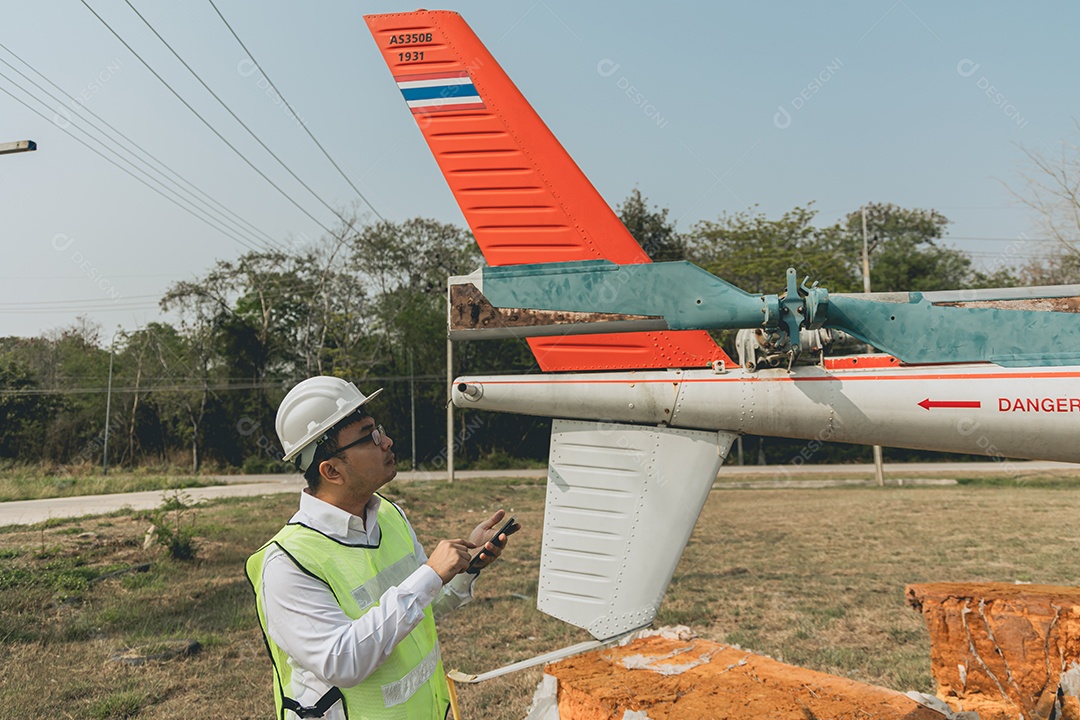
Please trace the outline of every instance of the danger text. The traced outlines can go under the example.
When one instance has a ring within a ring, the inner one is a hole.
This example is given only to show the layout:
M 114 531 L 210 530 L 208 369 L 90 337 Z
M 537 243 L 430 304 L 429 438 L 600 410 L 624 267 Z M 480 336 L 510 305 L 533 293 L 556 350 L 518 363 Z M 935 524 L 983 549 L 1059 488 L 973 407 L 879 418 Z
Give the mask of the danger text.
M 1038 412 L 1051 413 L 1080 412 L 1080 397 L 1052 397 L 1032 398 L 998 398 L 999 412 Z

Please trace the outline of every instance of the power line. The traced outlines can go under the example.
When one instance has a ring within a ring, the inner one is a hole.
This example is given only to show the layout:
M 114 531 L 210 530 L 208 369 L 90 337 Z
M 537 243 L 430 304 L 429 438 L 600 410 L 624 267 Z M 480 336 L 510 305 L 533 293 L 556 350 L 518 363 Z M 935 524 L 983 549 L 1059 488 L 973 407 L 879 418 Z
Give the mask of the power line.
M 1015 259 L 1040 259 L 1046 257 L 1040 254 L 1022 253 L 1007 253 L 988 251 L 981 252 L 976 251 L 965 253 L 973 258 L 992 258 Z
M 213 392 L 228 390 L 243 390 L 281 388 L 282 383 L 263 383 L 219 384 L 176 385 L 168 386 L 151 384 L 161 378 L 148 381 L 148 386 L 136 387 L 113 387 L 110 391 L 114 394 L 159 392 L 193 392 L 206 390 Z M 106 394 L 110 390 L 105 387 L 87 387 L 85 388 L 34 388 L 0 389 L 0 396 L 78 395 L 83 394 Z
M 358 232 L 351 222 L 329 204 L 306 183 L 275 153 L 264 142 L 209 86 L 201 77 L 157 31 L 149 22 L 132 4 L 130 0 L 124 0 L 129 7 L 174 56 L 204 88 L 262 148 L 306 190 L 345 225 Z
M 0 275 L 0 280 L 22 280 L 26 281 L 49 280 L 67 280 L 76 279 L 86 276 L 83 274 L 68 274 L 64 275 L 37 276 L 19 275 Z M 134 274 L 125 274 L 109 275 L 113 278 L 173 278 L 176 274 L 170 273 L 157 274 L 139 273 Z
M 54 306 L 37 306 L 17 308 L 0 308 L 0 314 L 7 315 L 40 314 L 78 312 L 94 312 L 98 313 L 110 311 L 149 310 L 157 309 L 160 305 L 155 301 L 145 301 L 124 302 L 118 298 L 117 302 L 105 301 Z
M 66 128 L 60 127 L 61 131 L 68 135 L 87 148 L 147 187 L 224 235 L 246 247 L 254 251 L 258 249 L 239 237 L 231 234 L 224 229 L 216 225 L 210 220 L 195 213 L 193 209 L 185 207 L 177 200 L 161 191 L 88 144 Z M 49 123 L 46 116 L 1 86 L 0 90 Z M 111 152 L 116 153 L 80 128 L 72 124 L 72 126 Z M 34 96 L 9 78 L 0 73 L 0 77 L 3 77 L 28 95 Z M 38 102 L 43 102 L 35 97 Z
M 204 88 L 230 115 L 268 153 L 303 187 L 325 207 L 346 225 L 352 228 L 352 224 L 334 208 L 327 203 L 309 186 L 274 152 L 235 113 L 207 84 L 190 66 L 168 42 L 164 39 L 142 14 L 135 8 L 129 0 L 124 0 L 129 7 L 174 56 Z
M 97 301 L 97 298 L 85 300 L 56 300 L 34 301 L 22 301 L 0 302 L 0 308 L 10 306 L 41 305 L 61 304 L 84 303 L 92 303 Z M 159 297 L 156 295 L 138 295 L 136 296 L 128 296 L 127 299 L 132 300 L 144 300 Z
M 94 117 L 126 141 L 202 196 L 208 201 L 214 204 L 233 217 L 237 222 L 247 226 L 252 233 L 263 236 L 268 243 L 273 243 L 274 239 L 267 233 L 263 231 L 224 205 L 173 169 L 167 164 L 89 108 L 78 101 L 9 48 L 0 43 L 3 49 L 26 66 L 68 99 L 77 112 L 83 111 Z M 17 72 L 55 100 L 61 102 L 16 68 L 5 61 L 0 60 Z M 100 132 L 104 135 L 109 134 L 95 127 Z
M 1049 238 L 1013 237 L 988 237 L 966 236 L 954 236 L 950 235 L 940 238 L 944 240 L 963 240 L 986 241 L 1013 242 L 1018 242 L 1023 243 L 1030 242 L 1034 243 L 1053 242 L 1057 242 L 1055 239 Z
M 170 182 L 178 189 L 183 191 L 194 201 L 200 203 L 204 211 L 208 209 L 216 213 L 222 221 L 233 223 L 235 231 L 245 233 L 256 243 L 264 243 L 254 234 L 260 234 L 271 243 L 275 242 L 271 237 L 223 206 L 178 173 L 173 170 L 166 164 L 143 148 L 88 108 L 81 106 L 83 110 L 100 121 L 122 137 L 128 142 L 202 195 L 208 198 L 220 207 L 254 230 L 254 232 L 245 229 L 241 224 L 226 217 L 220 212 L 211 208 L 170 178 L 135 153 L 121 145 L 117 140 L 91 121 L 87 121 L 93 128 L 152 171 Z M 64 103 L 47 89 L 42 86 L 5 60 L 0 57 L 0 62 L 18 74 L 63 107 Z M 76 113 L 80 112 L 78 103 L 71 97 L 28 63 L 0 43 L 1 47 L 52 85 L 67 97 Z M 32 94 L 21 86 L 15 85 L 28 94 Z M 39 103 L 46 104 L 40 98 L 34 97 Z M 11 82 L 16 83 L 5 76 Z
M 72 313 L 94 313 L 99 314 L 111 311 L 122 311 L 126 312 L 131 311 L 148 310 L 154 310 L 159 307 L 155 304 L 143 304 L 139 305 L 127 305 L 112 307 L 83 307 L 40 309 L 10 310 L 0 309 L 0 315 L 10 316 L 11 315 L 67 314 Z
M 331 230 L 316 218 L 257 167 L 200 114 L 131 47 L 85 0 L 79 0 L 161 83 L 210 130 L 250 167 L 284 197 L 317 225 L 329 234 L 333 234 Z
M 270 389 L 285 389 L 286 381 L 244 382 L 232 384 L 226 383 L 201 383 L 193 385 L 179 384 L 168 386 L 156 385 L 152 383 L 169 378 L 155 378 L 147 381 L 147 386 L 112 387 L 111 392 L 115 394 L 162 392 L 194 392 L 206 390 L 211 392 Z M 32 388 L 0 389 L 0 396 L 33 396 L 54 395 L 105 394 L 109 392 L 108 387 L 77 387 L 73 388 Z M 379 383 L 399 382 L 411 380 L 445 382 L 445 375 L 437 374 L 422 375 L 381 377 L 365 377 L 364 382 Z
M 208 1 L 232 35 L 260 72 L 277 94 L 294 117 L 299 118 L 299 116 L 285 97 L 268 75 L 222 14 L 213 0 Z M 345 172 L 338 165 L 323 146 L 315 137 L 304 122 L 298 122 L 304 131 L 357 194 L 371 209 L 379 219 L 385 221 L 383 217 L 375 207 L 356 186 Z

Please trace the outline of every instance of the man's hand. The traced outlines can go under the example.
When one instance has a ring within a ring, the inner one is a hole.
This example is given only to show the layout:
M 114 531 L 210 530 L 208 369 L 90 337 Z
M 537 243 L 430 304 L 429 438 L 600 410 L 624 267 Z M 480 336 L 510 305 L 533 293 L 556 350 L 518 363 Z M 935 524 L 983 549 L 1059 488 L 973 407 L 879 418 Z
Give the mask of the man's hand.
M 471 559 L 469 550 L 477 546 L 471 542 L 463 539 L 441 540 L 435 549 L 430 555 L 426 564 L 437 572 L 444 584 L 467 568 Z
M 520 529 L 520 524 L 516 523 L 505 533 L 495 537 L 497 531 L 502 525 L 506 514 L 504 510 L 500 509 L 489 518 L 477 526 L 470 535 L 469 542 L 473 543 L 473 547 L 482 547 L 481 553 L 482 557 L 474 567 L 474 572 L 477 572 L 500 556 L 507 542 L 507 536 Z

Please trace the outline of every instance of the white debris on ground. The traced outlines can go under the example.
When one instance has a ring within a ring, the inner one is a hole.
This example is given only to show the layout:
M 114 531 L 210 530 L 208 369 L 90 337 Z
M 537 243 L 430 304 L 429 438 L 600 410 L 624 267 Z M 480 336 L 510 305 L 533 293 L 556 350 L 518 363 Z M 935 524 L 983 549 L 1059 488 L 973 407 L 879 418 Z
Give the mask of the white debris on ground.
M 686 663 L 679 664 L 662 662 L 691 651 L 695 647 L 691 647 L 682 648 L 660 657 L 655 656 L 635 655 L 627 657 L 622 660 L 623 666 L 631 670 L 649 670 L 665 676 L 681 674 L 695 667 L 708 663 L 712 657 L 712 653 L 700 656 Z M 657 637 L 684 642 L 692 640 L 699 636 L 687 626 L 679 625 L 677 626 L 667 626 L 653 630 L 643 630 L 632 634 L 620 641 L 619 645 L 624 646 L 640 638 Z
M 1080 663 L 1074 661 L 1067 670 L 1060 677 L 1059 685 L 1064 695 L 1075 697 L 1080 697 Z
M 618 646 L 624 646 L 641 638 L 655 637 L 657 636 L 671 640 L 686 641 L 694 639 L 698 637 L 697 633 L 688 627 L 683 625 L 667 626 L 661 628 L 641 630 L 630 634 L 620 640 Z
M 699 656 L 685 663 L 665 663 L 664 661 L 689 652 L 695 649 L 693 645 L 685 648 L 681 648 L 662 656 L 648 656 L 640 654 L 626 657 L 622 661 L 623 666 L 630 670 L 648 670 L 666 676 L 681 674 L 693 668 L 710 662 L 714 653 L 707 653 Z
M 558 708 L 558 679 L 545 673 L 534 694 L 532 703 L 524 720 L 560 720 Z
M 914 691 L 910 691 L 904 694 L 917 703 L 926 708 L 938 712 L 947 720 L 980 720 L 979 715 L 975 712 L 955 712 L 945 702 L 934 696 Z
M 947 720 L 980 720 L 978 713 L 970 711 L 957 712 L 952 710 L 949 706 L 937 697 L 913 691 L 905 693 L 910 698 L 924 707 L 940 712 Z M 1064 696 L 1080 697 L 1080 663 L 1074 661 L 1067 670 L 1061 674 L 1059 681 L 1059 689 Z M 962 683 L 964 680 L 964 668 L 960 665 Z M 1060 713 L 1060 706 L 1055 704 L 1055 709 Z
M 560 720 L 558 708 L 558 682 L 555 677 L 545 673 L 534 694 L 532 703 L 524 720 Z M 618 644 L 625 645 L 639 638 L 659 636 L 667 639 L 685 641 L 698 637 L 696 633 L 688 627 L 682 625 L 636 632 L 622 639 Z M 675 674 L 709 661 L 712 656 L 681 666 L 669 666 L 651 667 L 643 656 L 635 656 L 642 658 L 641 668 L 653 670 L 662 674 Z M 627 710 L 622 720 L 650 720 L 645 712 Z M 654 662 L 658 658 L 651 658 Z

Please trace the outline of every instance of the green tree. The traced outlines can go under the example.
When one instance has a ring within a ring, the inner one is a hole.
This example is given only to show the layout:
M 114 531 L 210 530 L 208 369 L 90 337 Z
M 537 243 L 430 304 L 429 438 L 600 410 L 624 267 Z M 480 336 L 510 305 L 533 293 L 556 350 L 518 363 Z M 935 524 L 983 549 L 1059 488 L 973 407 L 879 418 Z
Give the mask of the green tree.
M 199 436 L 190 427 L 200 425 L 197 409 L 202 406 L 204 393 L 209 396 L 207 373 L 201 372 L 202 362 L 193 347 L 200 337 L 197 330 L 187 337 L 169 323 L 154 322 L 125 335 L 123 347 L 117 351 L 114 385 L 126 387 L 125 391 L 114 394 L 111 429 L 117 441 L 109 446 L 120 453 L 119 457 L 110 459 L 110 463 L 145 462 L 152 459 L 161 463 L 169 462 L 171 451 L 187 447 L 195 460 L 200 454 L 192 442 Z
M 888 203 L 869 203 L 865 208 L 867 244 L 870 261 L 871 290 L 878 292 L 930 291 L 964 287 L 971 272 L 971 260 L 959 251 L 942 247 L 937 242 L 942 238 L 949 221 L 945 216 L 935 210 L 907 209 Z M 863 212 L 859 210 L 848 214 L 843 227 L 849 240 L 847 255 L 855 262 L 861 263 L 863 236 Z
M 686 259 L 687 249 L 685 241 L 676 230 L 674 221 L 668 221 L 668 208 L 657 208 L 649 211 L 647 198 L 643 197 L 639 189 L 635 187 L 617 209 L 620 220 L 653 261 L 660 262 Z
M 40 369 L 43 387 L 55 393 L 63 393 L 65 410 L 55 415 L 43 440 L 47 457 L 58 462 L 98 462 L 103 441 L 107 398 L 105 390 L 107 385 L 110 354 L 110 348 L 103 341 L 100 327 L 83 317 L 79 317 L 71 324 L 49 333 L 38 346 L 40 362 L 33 365 Z
M 793 266 L 802 278 L 807 276 L 836 292 L 855 290 L 857 282 L 842 234 L 837 227 L 820 228 L 812 224 L 817 211 L 808 206 L 795 208 L 772 221 L 762 212 L 751 210 L 730 214 L 722 214 L 717 221 L 700 221 L 693 226 L 687 236 L 691 259 L 710 272 L 748 292 L 778 292 L 784 289 L 786 269 Z
M 221 358 L 230 365 L 229 377 L 258 385 L 270 371 L 291 370 L 296 355 L 298 331 L 309 309 L 312 291 L 302 270 L 306 256 L 272 250 L 271 252 L 248 252 L 235 261 L 219 261 L 205 277 L 193 282 L 180 282 L 172 286 L 162 300 L 163 308 L 178 306 L 182 313 L 196 314 L 208 320 L 214 331 L 215 339 L 221 346 Z
M 396 382 L 378 381 L 386 386 L 385 400 L 381 404 L 387 417 L 392 418 L 400 457 L 416 456 L 418 464 L 429 466 L 445 449 L 446 357 L 446 292 L 448 276 L 466 274 L 482 264 L 482 258 L 470 232 L 459 227 L 423 218 L 414 218 L 401 223 L 380 222 L 365 229 L 355 237 L 348 265 L 372 294 L 364 352 L 370 364 L 357 377 L 402 378 Z M 410 421 L 415 403 L 417 448 L 411 447 Z
M 30 366 L 6 352 L 4 357 L 0 358 L 0 457 L 25 460 L 42 460 L 42 440 L 48 428 L 63 407 L 61 397 L 43 391 Z
M 171 332 L 159 332 L 156 336 L 155 350 L 161 377 L 171 380 L 172 389 L 158 396 L 162 415 L 190 449 L 192 470 L 197 472 L 201 466 L 203 439 L 206 434 L 204 422 L 211 404 L 217 397 L 211 386 L 215 377 L 221 378 L 220 368 L 223 364 L 217 352 L 215 337 L 220 319 L 228 313 L 228 306 L 223 304 L 223 300 L 208 291 L 204 292 L 196 283 L 178 283 L 162 298 L 161 305 L 164 310 L 175 308 L 180 312 L 180 326 Z
M 482 264 L 482 258 L 470 232 L 455 225 L 418 217 L 399 223 L 383 221 L 365 228 L 353 238 L 349 266 L 352 271 L 372 284 L 372 290 L 382 294 L 401 288 L 425 294 L 443 296 L 448 275 L 467 273 Z
M 370 318 L 374 312 L 368 285 L 351 267 L 349 254 L 355 234 L 352 228 L 341 227 L 331 238 L 317 244 L 305 257 L 299 268 L 305 276 L 304 283 L 310 290 L 307 311 L 297 333 L 298 375 L 331 375 L 342 377 L 357 377 L 367 365 L 363 349 Z
M 1019 284 L 1018 278 L 1005 267 L 988 274 L 975 271 L 970 257 L 963 251 L 940 244 L 950 221 L 942 214 L 932 209 L 903 208 L 889 203 L 870 203 L 865 206 L 867 245 L 869 249 L 871 288 L 874 292 L 921 292 L 982 287 L 1004 287 Z M 843 226 L 847 249 L 845 254 L 858 269 L 857 276 L 861 278 L 861 261 L 863 238 L 863 212 L 859 210 L 847 214 Z

